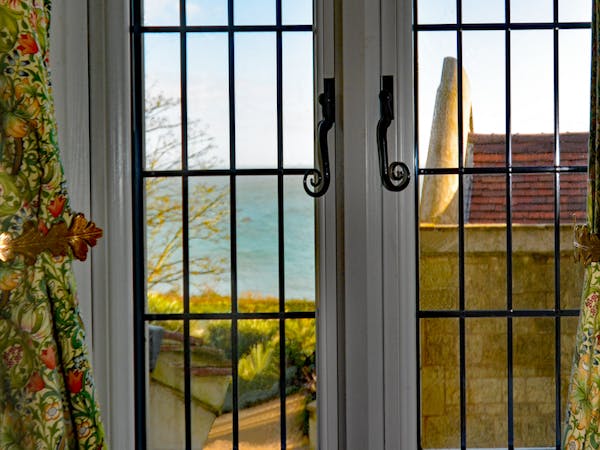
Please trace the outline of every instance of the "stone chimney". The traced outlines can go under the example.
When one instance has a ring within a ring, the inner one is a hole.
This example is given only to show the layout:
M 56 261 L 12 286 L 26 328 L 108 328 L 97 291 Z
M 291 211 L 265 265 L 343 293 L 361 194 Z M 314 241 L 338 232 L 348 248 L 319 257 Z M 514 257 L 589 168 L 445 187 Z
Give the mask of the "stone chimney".
M 443 64 L 441 81 L 437 91 L 427 159 L 427 168 L 456 168 L 458 164 L 459 153 L 458 148 L 458 96 L 457 59 L 450 57 L 445 57 Z M 458 224 L 458 175 L 430 175 L 424 178 L 420 206 L 420 223 L 449 224 Z M 463 166 L 468 161 L 467 148 L 468 133 L 473 131 L 470 82 L 463 67 L 462 85 L 463 105 Z

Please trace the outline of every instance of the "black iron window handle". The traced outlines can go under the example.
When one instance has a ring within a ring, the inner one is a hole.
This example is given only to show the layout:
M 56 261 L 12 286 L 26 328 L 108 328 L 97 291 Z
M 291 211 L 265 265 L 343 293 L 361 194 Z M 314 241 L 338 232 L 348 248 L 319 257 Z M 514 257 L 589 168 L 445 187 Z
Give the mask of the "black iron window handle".
M 330 173 L 328 149 L 328 133 L 335 121 L 335 86 L 333 78 L 328 78 L 324 80 L 324 92 L 319 95 L 319 102 L 322 108 L 323 119 L 317 125 L 318 145 L 322 167 L 322 172 L 315 168 L 307 170 L 304 175 L 303 182 L 304 188 L 307 194 L 313 197 L 322 197 L 327 191 L 330 184 Z
M 388 154 L 387 131 L 394 118 L 393 91 L 393 76 L 382 76 L 382 89 L 379 94 L 380 106 L 380 118 L 377 125 L 377 142 L 379 159 L 380 173 L 382 183 L 388 190 L 397 192 L 405 189 L 408 185 L 410 181 L 410 172 L 408 166 L 402 162 L 394 162 L 388 165 Z

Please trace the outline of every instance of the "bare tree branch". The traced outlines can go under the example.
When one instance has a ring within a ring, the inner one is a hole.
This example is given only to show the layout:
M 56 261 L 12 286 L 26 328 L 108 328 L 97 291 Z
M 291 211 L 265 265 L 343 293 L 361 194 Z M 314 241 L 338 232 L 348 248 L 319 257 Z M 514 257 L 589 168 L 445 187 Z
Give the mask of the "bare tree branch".
M 183 275 L 182 246 L 183 231 L 182 188 L 180 180 L 154 177 L 146 179 L 146 238 L 147 242 L 146 271 L 147 289 L 151 290 L 160 286 L 175 291 L 179 289 Z M 153 170 L 166 170 L 179 168 L 181 164 L 181 136 L 178 132 L 182 126 L 177 120 L 180 102 L 176 99 L 166 97 L 162 94 L 149 94 L 145 101 L 146 168 Z M 188 219 L 189 223 L 188 242 L 228 240 L 227 227 L 229 213 L 227 200 L 229 193 L 229 185 L 219 186 L 212 181 L 189 183 Z M 200 149 L 189 156 L 188 164 L 195 167 L 210 168 L 214 163 L 207 154 L 214 148 L 213 138 L 209 136 L 198 121 L 190 121 L 188 125 L 188 148 Z M 193 282 L 203 287 L 205 276 L 222 274 L 226 267 L 226 260 L 215 255 L 203 255 L 190 258 L 189 273 Z

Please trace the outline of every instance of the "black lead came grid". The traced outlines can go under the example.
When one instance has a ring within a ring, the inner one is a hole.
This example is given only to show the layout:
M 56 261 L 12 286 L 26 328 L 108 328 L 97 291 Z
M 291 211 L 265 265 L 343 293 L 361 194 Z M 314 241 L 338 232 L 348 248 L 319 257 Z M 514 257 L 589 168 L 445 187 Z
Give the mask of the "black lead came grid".
M 146 26 L 143 20 L 143 0 L 132 0 L 133 113 L 134 126 L 133 183 L 134 252 L 135 334 L 135 360 L 136 448 L 145 449 L 149 444 L 147 436 L 147 371 L 146 328 L 150 321 L 181 321 L 183 325 L 183 348 L 185 423 L 185 449 L 192 449 L 191 349 L 190 322 L 200 320 L 226 320 L 231 322 L 232 386 L 232 448 L 237 449 L 239 445 L 238 367 L 236 363 L 238 352 L 238 321 L 244 319 L 265 319 L 277 320 L 279 324 L 279 383 L 281 448 L 286 448 L 286 319 L 315 319 L 314 311 L 287 311 L 285 302 L 284 213 L 284 177 L 304 174 L 308 168 L 284 168 L 283 145 L 283 98 L 282 40 L 284 32 L 313 32 L 313 25 L 282 25 L 282 0 L 276 0 L 275 25 L 234 25 L 234 0 L 227 0 L 227 25 L 203 26 L 187 26 L 186 21 L 186 0 L 179 0 L 179 26 Z M 248 32 L 270 32 L 276 35 L 277 168 L 236 168 L 235 49 L 235 35 Z M 187 96 L 188 88 L 187 73 L 188 59 L 187 44 L 189 33 L 228 33 L 229 141 L 229 169 L 196 169 L 188 167 L 188 111 Z M 269 174 L 277 178 L 278 268 L 278 283 L 279 312 L 238 312 L 236 185 L 239 177 L 254 177 Z M 188 211 L 190 205 L 189 184 L 196 177 L 229 177 L 231 312 L 200 313 L 190 312 L 190 261 Z M 158 178 L 181 180 L 182 212 L 183 312 L 174 314 L 148 313 L 146 309 L 146 282 L 144 270 L 145 252 L 144 236 L 145 224 L 144 218 L 145 200 L 144 184 L 147 179 Z M 180 48 L 181 130 L 181 170 L 147 170 L 144 165 L 144 110 L 145 106 L 144 75 L 144 37 L 149 33 L 178 33 Z M 301 177 L 293 177 L 298 179 L 298 186 L 301 190 Z
M 555 424 L 555 436 L 553 445 L 557 450 L 561 449 L 561 434 L 564 418 L 561 402 L 561 385 L 570 381 L 561 378 L 561 318 L 578 316 L 578 309 L 563 309 L 561 302 L 560 219 L 560 175 L 586 173 L 587 167 L 583 165 L 561 165 L 559 130 L 559 30 L 591 29 L 590 22 L 559 22 L 559 0 L 553 1 L 553 20 L 546 22 L 524 22 L 512 23 L 510 1 L 504 1 L 504 21 L 493 23 L 463 23 L 463 0 L 456 0 L 456 16 L 454 23 L 419 23 L 418 7 L 428 2 L 421 0 L 413 0 L 413 14 L 415 126 L 415 169 L 421 184 L 426 177 L 458 176 L 458 307 L 446 310 L 436 309 L 424 309 L 421 304 L 420 286 L 417 282 L 417 335 L 419 362 L 423 354 L 422 331 L 421 320 L 434 319 L 453 319 L 458 321 L 458 345 L 460 449 L 473 448 L 467 425 L 467 368 L 466 342 L 468 321 L 484 318 L 506 319 L 506 377 L 507 433 L 502 447 L 514 450 L 515 444 L 514 363 L 514 339 L 513 321 L 522 318 L 548 318 L 554 320 Z M 419 125 L 419 75 L 419 39 L 424 33 L 453 32 L 456 38 L 457 82 L 457 99 L 463 98 L 463 31 L 504 31 L 505 99 L 505 161 L 501 167 L 493 166 L 465 167 L 463 154 L 464 144 L 463 102 L 457 101 L 458 129 L 458 159 L 455 167 L 425 167 L 424 161 L 419 162 Z M 553 165 L 514 165 L 511 125 L 511 37 L 514 30 L 551 30 L 553 34 L 553 101 L 554 105 L 553 118 Z M 546 174 L 553 178 L 554 272 L 554 307 L 550 309 L 517 309 L 513 303 L 513 223 L 512 202 L 514 177 L 527 174 Z M 465 304 L 465 180 L 471 175 L 485 175 L 505 179 L 506 269 L 506 309 L 468 309 Z M 418 369 L 419 398 L 418 411 L 418 435 L 419 449 L 427 448 L 424 444 L 422 391 L 424 382 Z M 417 279 L 420 280 L 420 250 L 418 241 L 416 257 Z M 416 188 L 415 203 L 418 212 L 420 205 L 420 192 Z M 420 220 L 417 213 L 416 230 L 420 228 Z

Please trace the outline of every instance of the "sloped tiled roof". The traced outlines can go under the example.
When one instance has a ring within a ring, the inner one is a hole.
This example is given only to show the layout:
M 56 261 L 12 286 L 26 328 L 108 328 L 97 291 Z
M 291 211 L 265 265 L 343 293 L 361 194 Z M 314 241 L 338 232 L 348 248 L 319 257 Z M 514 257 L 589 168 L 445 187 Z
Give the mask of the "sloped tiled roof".
M 554 175 L 550 173 L 512 174 L 512 223 L 554 223 L 554 198 L 555 186 Z M 493 175 L 473 175 L 466 178 L 465 223 L 506 223 L 506 201 L 507 195 L 506 178 L 505 174 Z M 534 135 L 512 135 L 512 166 L 554 166 L 554 136 L 550 134 L 536 134 Z M 569 173 L 560 175 L 560 218 L 562 223 L 573 223 L 575 217 L 578 221 L 585 220 L 587 173 Z M 472 166 L 476 168 L 491 167 L 504 167 L 506 163 L 506 143 L 504 135 L 484 134 L 472 134 L 468 137 L 469 152 L 472 156 Z M 560 166 L 587 166 L 588 133 L 565 133 L 560 135 Z

